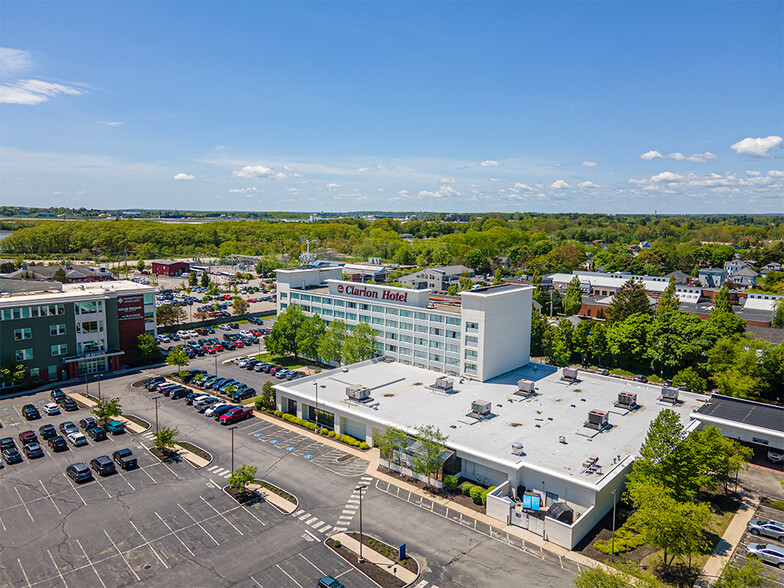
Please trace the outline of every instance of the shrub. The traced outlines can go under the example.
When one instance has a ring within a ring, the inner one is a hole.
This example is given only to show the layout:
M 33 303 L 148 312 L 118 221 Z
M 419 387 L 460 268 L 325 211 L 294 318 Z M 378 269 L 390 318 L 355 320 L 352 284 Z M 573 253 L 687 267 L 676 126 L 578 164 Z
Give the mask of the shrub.
M 482 504 L 482 494 L 484 490 L 481 486 L 474 486 L 470 491 L 470 496 L 472 500 L 475 504 Z
M 472 484 L 465 482 L 467 483 L 464 483 L 461 490 L 463 495 L 468 496 L 470 496 L 471 491 L 474 486 Z
M 314 431 L 318 428 L 316 424 L 308 422 L 309 423 L 305 423 L 305 426 L 310 430 Z
M 616 530 L 615 537 L 614 546 L 616 554 L 623 553 L 631 551 L 645 543 L 644 536 L 633 531 L 625 525 Z M 605 540 L 596 540 L 593 545 L 597 550 L 607 555 L 611 555 L 612 547 L 612 538 Z
M 454 492 L 458 486 L 458 480 L 455 476 L 451 475 L 446 475 L 443 480 L 443 484 L 445 489 L 450 492 Z
M 360 449 L 366 450 L 370 447 L 368 443 L 363 441 L 359 444 Z
M 264 409 L 261 397 L 257 397 L 255 400 L 254 405 L 256 410 L 264 410 Z
M 334 544 L 334 545 L 336 548 L 340 548 L 342 544 L 341 543 L 339 540 L 336 540 Z
M 277 417 L 281 417 L 283 413 L 279 410 L 275 410 L 273 414 Z
M 327 433 L 330 438 L 335 438 L 336 436 L 336 434 L 334 430 L 329 430 L 328 433 Z
M 322 428 L 320 431 L 320 432 L 322 436 L 326 436 L 329 434 L 329 430 L 325 428 Z
M 487 500 L 487 496 L 490 492 L 496 488 L 496 486 L 491 486 L 491 487 L 481 493 L 481 504 L 486 506 Z

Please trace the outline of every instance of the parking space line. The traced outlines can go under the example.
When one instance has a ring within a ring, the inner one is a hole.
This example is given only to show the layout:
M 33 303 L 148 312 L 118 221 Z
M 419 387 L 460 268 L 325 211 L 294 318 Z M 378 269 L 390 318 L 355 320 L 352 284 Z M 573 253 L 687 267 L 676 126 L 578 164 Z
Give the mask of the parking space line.
M 263 588 L 263 586 L 252 576 L 250 576 L 250 579 L 254 581 L 254 582 L 259 588 Z
M 327 574 L 325 573 L 308 559 L 301 553 L 298 554 L 298 555 L 316 569 L 322 576 L 326 576 Z
M 215 539 L 202 525 L 202 524 L 195 519 L 184 507 L 178 503 L 178 505 L 185 514 L 189 516 L 193 522 L 213 540 L 217 544 L 215 545 L 220 545 L 220 542 Z
M 94 478 L 97 484 L 102 488 L 109 498 L 112 498 L 111 494 L 107 491 L 105 487 L 101 484 L 100 480 L 96 477 Z
M 100 581 L 103 588 L 107 588 L 105 584 L 97 570 L 91 561 L 79 540 L 75 539 L 76 543 L 80 548 L 82 552 L 88 563 Z
M 279 569 L 288 577 L 298 586 L 301 588 L 305 588 L 304 587 L 282 568 L 281 569 L 280 565 L 276 564 L 276 567 Z
M 32 588 L 30 587 L 32 586 L 24 568 L 21 563 L 20 559 L 17 559 L 18 563 L 23 574 L 25 578 L 28 588 Z
M 142 581 L 138 575 L 133 568 L 132 568 L 122 552 L 119 549 L 106 530 L 103 530 L 107 538 L 126 564 L 131 572 L 132 572 L 137 581 Z
M 48 491 L 43 484 L 43 483 L 39 478 L 39 482 L 42 488 L 50 500 L 60 516 L 62 514 L 59 508 L 54 501 L 52 496 Z
M 64 476 L 77 495 L 79 496 L 85 506 L 87 505 L 83 498 L 76 487 L 71 481 L 67 474 L 63 473 Z
M 27 506 L 21 496 L 17 487 L 14 487 L 15 490 L 20 500 L 32 522 L 36 522 L 29 510 Z
M 156 512 L 155 513 L 159 519 L 174 536 L 183 546 L 190 553 L 191 557 L 195 557 L 195 555 L 192 551 L 177 534 L 163 518 Z
M 136 491 L 135 487 L 126 479 L 126 476 L 118 473 L 119 477 L 121 478 L 128 484 L 132 491 Z
M 163 565 L 168 569 L 170 569 L 168 565 L 161 557 L 158 553 L 153 547 L 150 541 L 148 541 L 135 525 L 133 521 L 129 519 L 130 524 L 132 525 L 134 529 L 148 546 L 150 549 L 156 556 Z
M 258 522 L 263 526 L 266 526 L 266 524 L 253 514 L 249 509 L 245 509 L 245 512 L 251 516 Z
M 157 484 L 157 482 L 154 477 L 151 476 L 146 470 L 146 468 L 154 466 L 156 464 L 152 464 L 152 466 L 147 466 L 140 468 L 152 481 L 155 484 Z
M 68 585 L 55 561 L 51 552 L 48 548 L 47 550 L 47 554 L 48 553 L 53 565 L 55 568 L 65 588 L 68 588 Z
M 224 516 L 224 514 L 219 511 L 212 505 L 202 497 L 200 495 L 200 499 L 225 521 L 231 526 L 242 536 L 245 535 L 233 524 Z
M 335 576 L 332 576 L 336 579 L 338 579 L 343 576 L 353 571 L 353 568 L 350 568 L 345 571 Z
M 5 526 L 3 520 L 2 522 L 2 518 L 0 518 L 0 526 L 2 526 L 4 532 L 8 531 L 7 530 Z

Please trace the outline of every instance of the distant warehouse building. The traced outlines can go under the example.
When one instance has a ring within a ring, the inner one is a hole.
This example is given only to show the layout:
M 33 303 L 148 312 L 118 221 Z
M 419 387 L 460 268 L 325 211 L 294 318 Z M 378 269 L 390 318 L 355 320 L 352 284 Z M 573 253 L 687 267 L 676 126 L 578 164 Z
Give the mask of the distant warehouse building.
M 155 288 L 127 281 L 117 281 L 88 284 L 65 284 L 20 280 L 0 279 L 0 364 L 18 363 L 25 366 L 24 383 L 44 383 L 73 378 L 82 375 L 115 370 L 134 358 L 134 345 L 139 334 L 156 331 L 155 300 Z M 12 387 L 11 382 L 0 382 L 0 388 Z
M 174 277 L 181 276 L 190 272 L 190 266 L 189 262 L 168 260 L 158 260 L 152 262 L 152 274 Z

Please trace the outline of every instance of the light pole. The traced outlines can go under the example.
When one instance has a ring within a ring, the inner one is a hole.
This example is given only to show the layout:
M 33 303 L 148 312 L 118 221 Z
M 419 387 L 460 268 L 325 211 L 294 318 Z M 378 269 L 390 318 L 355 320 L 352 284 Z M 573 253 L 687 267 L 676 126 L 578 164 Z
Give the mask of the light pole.
M 100 385 L 101 379 L 101 374 L 99 374 L 95 377 L 97 378 L 98 388 L 98 399 L 99 403 L 102 401 L 101 396 L 101 389 Z
M 230 428 L 231 432 L 231 468 L 232 474 L 234 471 L 234 432 L 237 428 L 237 426 L 233 426 Z
M 218 369 L 217 354 L 214 356 L 215 362 L 215 373 L 216 379 L 218 374 Z
M 616 521 L 616 494 L 617 490 L 613 489 L 611 492 L 613 496 L 613 503 L 612 526 L 611 550 L 611 554 L 614 558 L 614 540 Z
M 317 425 L 319 424 L 318 419 L 319 404 L 318 403 L 318 391 L 319 387 L 324 388 L 327 386 L 323 385 L 319 385 L 317 381 L 315 383 L 314 381 L 315 391 L 315 406 L 314 419 Z
M 363 514 L 362 505 L 363 491 L 369 486 L 366 484 L 360 484 L 354 489 L 359 491 L 359 511 L 360 539 L 359 560 L 360 564 L 364 562 L 364 560 L 362 552 L 364 539 L 363 532 Z
M 158 406 L 159 396 L 154 396 L 153 400 L 155 404 L 155 415 L 156 433 L 160 432 L 159 431 L 158 418 Z

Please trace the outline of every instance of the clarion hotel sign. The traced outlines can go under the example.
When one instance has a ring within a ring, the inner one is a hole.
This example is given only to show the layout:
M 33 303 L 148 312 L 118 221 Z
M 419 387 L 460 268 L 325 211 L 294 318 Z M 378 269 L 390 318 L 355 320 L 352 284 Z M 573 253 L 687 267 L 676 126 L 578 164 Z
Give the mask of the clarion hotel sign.
M 345 294 L 351 296 L 356 296 L 371 299 L 387 301 L 404 303 L 408 302 L 408 293 L 392 290 L 370 288 L 366 286 L 355 286 L 351 284 L 338 284 L 336 289 L 339 294 Z

